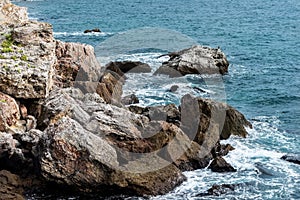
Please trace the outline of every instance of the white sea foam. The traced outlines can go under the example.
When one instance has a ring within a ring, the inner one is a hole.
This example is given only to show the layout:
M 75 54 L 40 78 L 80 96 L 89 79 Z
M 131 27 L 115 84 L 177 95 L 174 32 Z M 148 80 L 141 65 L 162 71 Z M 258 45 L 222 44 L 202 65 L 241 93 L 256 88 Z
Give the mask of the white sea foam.
M 54 32 L 54 36 L 106 36 L 113 35 L 113 33 L 109 32 L 96 32 L 84 33 L 83 31 L 81 32 Z

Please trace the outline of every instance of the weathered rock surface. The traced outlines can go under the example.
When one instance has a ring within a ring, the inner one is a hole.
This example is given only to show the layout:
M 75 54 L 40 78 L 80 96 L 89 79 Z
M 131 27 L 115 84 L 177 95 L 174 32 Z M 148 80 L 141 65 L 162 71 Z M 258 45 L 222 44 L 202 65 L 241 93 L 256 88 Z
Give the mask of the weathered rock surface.
M 39 22 L 28 21 L 21 24 L 14 24 L 12 29 L 1 29 L 0 31 L 3 35 L 0 37 L 1 47 L 1 54 L 0 83 L 0 90 L 14 97 L 27 99 L 30 98 L 42 98 L 48 95 L 52 85 L 53 66 L 56 60 L 55 53 L 55 41 L 52 34 L 52 27 L 50 24 Z
M 238 111 L 232 107 L 226 104 L 207 99 L 199 98 L 192 97 L 191 95 L 185 95 L 181 101 L 181 118 L 182 128 L 189 137 L 201 145 L 205 142 L 205 137 L 214 137 L 215 143 L 221 139 L 226 139 L 230 137 L 230 135 L 235 135 L 243 137 L 246 137 L 247 133 L 246 127 L 252 127 L 251 123 L 247 121 L 243 114 Z M 211 145 L 214 146 L 216 143 Z
M 111 62 L 106 65 L 107 68 L 118 68 L 124 73 L 147 73 L 151 72 L 151 68 L 148 64 L 137 61 L 117 61 L 115 62 Z
M 24 196 L 23 195 L 23 191 L 21 179 L 16 175 L 11 173 L 10 172 L 5 170 L 1 170 L 0 173 L 0 199 L 3 200 L 25 200 Z
M 280 158 L 289 162 L 296 163 L 294 164 L 299 164 L 300 166 L 300 154 L 288 154 L 283 156 Z
M 132 95 L 129 95 L 122 97 L 121 102 L 123 105 L 129 105 L 139 103 L 139 99 L 138 98 L 135 94 L 130 94 Z
M 9 0 L 2 0 L 0 3 L 0 27 L 5 26 L 9 24 L 16 23 L 20 23 L 28 20 L 27 10 L 28 9 L 24 7 L 20 7 L 13 4 L 11 4 Z
M 194 46 L 188 49 L 185 49 L 181 51 L 168 54 L 170 58 L 167 62 L 163 63 L 161 67 L 154 74 L 166 74 L 172 77 L 180 76 L 188 74 L 224 74 L 228 72 L 228 68 L 229 64 L 225 55 L 219 48 L 217 49 L 206 47 L 201 46 L 197 45 L 199 46 Z
M 69 87 L 74 86 L 74 82 L 76 81 L 78 87 L 83 88 L 85 92 L 90 92 L 92 93 L 96 91 L 96 87 L 91 92 L 90 89 L 84 86 L 80 87 L 81 82 L 88 82 L 89 84 L 97 86 L 97 84 L 100 79 L 100 73 L 101 67 L 96 58 L 93 47 L 89 45 L 82 44 L 76 43 L 69 43 L 58 41 L 56 41 L 56 52 L 57 62 L 55 65 L 55 78 L 56 84 L 62 87 Z
M 229 163 L 227 163 L 225 159 L 221 157 L 216 157 L 210 165 L 209 168 L 210 169 L 214 172 L 221 172 L 219 173 L 226 172 L 236 172 L 237 170 L 232 167 Z
M 8 95 L 4 94 L 5 93 L 0 92 L 0 131 L 7 131 L 9 128 L 10 127 L 14 125 L 19 121 L 21 116 L 20 113 L 19 107 L 17 103 L 13 98 Z

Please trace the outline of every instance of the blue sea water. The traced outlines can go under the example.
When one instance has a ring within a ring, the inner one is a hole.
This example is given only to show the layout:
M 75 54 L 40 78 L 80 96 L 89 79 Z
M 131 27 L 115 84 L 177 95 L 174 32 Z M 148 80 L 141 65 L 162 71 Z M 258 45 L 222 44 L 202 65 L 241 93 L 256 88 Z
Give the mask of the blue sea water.
M 97 55 L 103 64 L 107 61 L 114 59 L 125 60 L 138 60 L 149 63 L 154 71 L 165 58 L 157 58 L 157 56 L 170 50 L 179 50 L 196 43 L 213 47 L 220 47 L 227 56 L 230 62 L 229 74 L 222 77 L 207 77 L 191 75 L 174 79 L 148 74 L 130 74 L 124 88 L 124 94 L 137 93 L 143 105 L 165 104 L 171 102 L 179 104 L 181 96 L 187 93 L 214 98 L 226 102 L 240 110 L 253 123 L 254 127 L 246 139 L 235 138 L 223 142 L 230 142 L 236 149 L 225 158 L 239 171 L 233 174 L 216 174 L 207 169 L 185 173 L 189 180 L 168 194 L 152 199 L 206 199 L 195 196 L 217 183 L 241 183 L 241 187 L 233 193 L 220 196 L 214 199 L 300 199 L 300 167 L 279 159 L 286 153 L 300 153 L 300 60 L 300 0 L 281 1 L 277 0 L 241 0 L 215 1 L 199 0 L 182 1 L 152 0 L 147 1 L 135 0 L 114 0 L 110 1 L 96 0 L 85 0 L 81 1 L 67 0 L 47 0 L 35 1 L 15 1 L 16 4 L 27 7 L 31 18 L 52 23 L 56 38 L 65 41 L 88 43 L 95 47 Z M 83 34 L 84 29 L 91 29 L 97 27 L 101 29 L 102 33 Z M 258 165 L 269 171 L 272 175 L 265 175 L 257 173 Z M 176 83 L 180 89 L 174 94 L 165 91 Z M 207 93 L 199 93 L 194 87 L 203 88 Z

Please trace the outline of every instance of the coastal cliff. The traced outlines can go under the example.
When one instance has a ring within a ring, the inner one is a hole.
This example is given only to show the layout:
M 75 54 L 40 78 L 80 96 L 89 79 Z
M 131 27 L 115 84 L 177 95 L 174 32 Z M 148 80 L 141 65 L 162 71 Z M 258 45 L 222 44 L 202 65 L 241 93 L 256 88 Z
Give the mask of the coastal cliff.
M 98 195 L 109 196 L 118 194 L 127 195 L 157 195 L 167 193 L 186 180 L 182 172 L 207 167 L 212 160 L 218 161 L 231 150 L 230 146 L 220 144 L 220 140 L 229 138 L 232 134 L 246 138 L 247 132 L 245 128 L 252 126 L 241 113 L 229 105 L 186 94 L 182 99 L 180 109 L 173 105 L 157 107 L 126 107 L 121 103 L 122 87 L 125 78 L 120 66 L 114 66 L 119 69 L 112 72 L 111 68 L 103 70 L 97 60 L 92 46 L 83 44 L 58 41 L 53 36 L 52 26 L 48 23 L 29 20 L 25 8 L 18 7 L 5 0 L 0 6 L 0 43 L 0 171 L 1 197 L 7 195 L 7 199 L 23 199 L 25 194 L 53 191 L 50 188 L 65 188 L 73 193 L 85 195 Z M 10 183 L 4 187 L 5 181 L 1 182 L 1 177 L 9 177 Z M 235 171 L 226 161 L 222 160 L 226 164 L 228 171 Z M 206 66 L 220 72 L 218 63 L 216 66 Z M 226 57 L 222 56 L 221 61 L 228 67 Z M 194 56 L 193 49 L 200 50 L 193 47 L 187 52 Z M 206 72 L 205 67 L 201 63 L 201 71 Z M 218 50 L 216 55 L 223 55 Z M 216 164 L 215 169 L 222 167 Z

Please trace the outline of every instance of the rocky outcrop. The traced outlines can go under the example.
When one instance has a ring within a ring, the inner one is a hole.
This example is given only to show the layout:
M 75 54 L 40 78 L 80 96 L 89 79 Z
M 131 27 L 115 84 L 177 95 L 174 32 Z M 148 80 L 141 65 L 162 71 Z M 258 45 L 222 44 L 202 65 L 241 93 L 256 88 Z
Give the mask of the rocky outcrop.
M 138 98 L 135 94 L 130 94 L 132 95 L 129 95 L 122 97 L 121 102 L 123 105 L 129 105 L 139 103 L 139 99 Z
M 206 193 L 201 193 L 195 196 L 197 196 L 197 197 L 214 196 L 220 196 L 225 194 L 234 192 L 237 186 L 239 186 L 239 184 L 223 184 L 219 185 L 215 184 L 210 188 L 208 189 Z
M 198 45 L 178 52 L 174 52 L 167 54 L 170 58 L 167 62 L 163 63 L 161 67 L 154 74 L 164 74 L 168 75 L 172 77 L 182 76 L 188 74 L 224 74 L 228 72 L 228 68 L 229 64 L 225 55 L 219 48 L 215 49 L 213 48 L 200 46 Z
M 0 42 L 2 43 L 0 51 L 1 51 L 0 85 L 0 90 L 14 97 L 27 99 L 32 98 L 41 98 L 46 97 L 51 89 L 52 85 L 53 66 L 56 60 L 55 55 L 55 41 L 52 34 L 52 27 L 50 24 L 39 22 L 33 22 L 29 21 L 21 24 L 15 24 L 12 29 L 1 29 L 2 36 L 0 38 Z
M 15 24 L 24 22 L 28 20 L 27 9 L 27 8 L 17 6 L 13 4 L 11 4 L 9 0 L 2 0 L 0 3 L 0 27 L 6 26 L 13 23 Z

